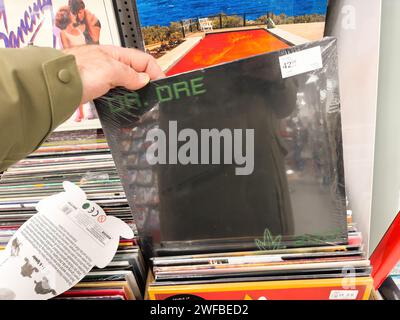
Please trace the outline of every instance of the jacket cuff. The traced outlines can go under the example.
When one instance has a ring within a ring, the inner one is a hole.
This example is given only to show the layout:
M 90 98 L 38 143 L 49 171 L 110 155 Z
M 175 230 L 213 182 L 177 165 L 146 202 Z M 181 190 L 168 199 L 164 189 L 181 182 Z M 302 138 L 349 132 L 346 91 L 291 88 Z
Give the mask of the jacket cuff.
M 52 60 L 45 62 L 42 66 L 44 74 L 49 97 L 52 119 L 49 133 L 50 133 L 66 120 L 71 117 L 73 113 L 79 105 L 81 101 L 83 92 L 83 85 L 76 62 L 75 57 L 71 55 L 66 55 L 62 54 L 61 56 Z

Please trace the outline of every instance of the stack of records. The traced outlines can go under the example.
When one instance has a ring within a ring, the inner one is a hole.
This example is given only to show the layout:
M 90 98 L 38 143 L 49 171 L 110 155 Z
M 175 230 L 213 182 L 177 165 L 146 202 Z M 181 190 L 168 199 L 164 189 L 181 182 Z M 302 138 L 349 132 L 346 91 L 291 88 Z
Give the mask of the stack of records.
M 207 300 L 222 299 L 248 300 L 275 299 L 368 299 L 372 288 L 371 267 L 359 245 L 345 245 L 341 246 L 330 246 L 263 251 L 208 254 L 153 258 L 153 265 L 154 279 L 150 280 L 148 290 L 149 298 L 155 300 L 203 299 Z
M 348 236 L 348 243 L 344 245 L 337 245 L 321 242 L 321 246 L 265 250 L 201 254 L 159 257 L 152 258 L 152 272 L 149 276 L 148 281 L 147 293 L 149 300 L 217 300 L 232 299 L 236 300 L 313 299 L 364 300 L 370 298 L 373 281 L 371 277 L 372 267 L 363 250 L 363 243 L 362 236 L 354 223 L 351 210 L 347 210 Z M 312 240 L 312 235 L 303 237 L 305 246 L 308 240 Z M 398 280 L 394 274 L 399 271 L 394 270 L 392 276 L 394 282 Z M 270 234 L 264 234 L 265 239 L 274 237 Z
M 92 130 L 86 131 L 64 132 L 56 133 L 40 148 L 28 158 L 19 162 L 3 174 L 0 184 L 0 205 L 1 217 L 0 224 L 6 224 L 13 223 L 19 225 L 34 214 L 37 202 L 50 195 L 63 191 L 62 185 L 63 181 L 69 181 L 78 184 L 86 193 L 89 199 L 99 204 L 108 215 L 113 215 L 120 218 L 126 222 L 132 224 L 133 220 L 124 192 L 117 174 L 113 160 L 103 134 Z
M 321 242 L 321 246 L 250 251 L 201 254 L 160 257 L 152 258 L 153 271 L 148 280 L 147 294 L 150 300 L 218 300 L 231 299 L 240 300 L 289 299 L 314 299 L 363 300 L 369 298 L 372 290 L 371 265 L 364 252 L 362 236 L 354 223 L 351 210 L 347 210 L 348 236 L 348 245 L 337 245 Z M 264 239 L 274 237 L 270 234 L 264 234 Z M 304 236 L 305 244 L 312 238 Z
M 82 300 L 93 299 L 116 300 L 138 300 L 143 299 L 143 294 L 145 286 L 145 281 L 147 272 L 141 252 L 135 241 L 122 242 L 113 260 L 106 268 L 102 269 L 94 268 L 79 284 L 55 299 L 67 299 Z
M 112 158 L 109 147 L 101 130 L 81 130 L 66 132 L 56 132 L 32 155 L 16 164 L 3 174 L 0 184 L 0 250 L 4 249 L 10 239 L 20 226 L 36 213 L 35 205 L 44 198 L 63 191 L 63 181 L 70 181 L 80 186 L 88 194 L 88 199 L 97 203 L 104 209 L 105 213 L 119 218 L 126 222 L 136 232 L 136 226 Z M 101 270 L 93 270 L 82 282 L 59 298 L 78 299 L 84 298 L 99 299 L 142 299 L 147 274 L 145 264 L 135 238 L 134 240 L 121 240 L 116 256 L 109 266 Z

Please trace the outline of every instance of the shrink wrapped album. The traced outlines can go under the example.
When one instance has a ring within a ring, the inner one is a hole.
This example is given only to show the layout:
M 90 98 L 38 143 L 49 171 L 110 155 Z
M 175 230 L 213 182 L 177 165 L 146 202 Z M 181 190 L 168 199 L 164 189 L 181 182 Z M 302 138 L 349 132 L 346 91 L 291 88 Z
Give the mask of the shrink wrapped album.
M 239 250 L 270 250 L 300 247 L 347 244 L 347 232 L 339 88 L 336 41 L 333 37 L 169 77 L 152 82 L 144 88 L 135 92 L 122 89 L 114 90 L 95 102 L 108 141 L 131 208 L 135 217 L 142 247 L 147 257 L 210 252 L 223 252 Z

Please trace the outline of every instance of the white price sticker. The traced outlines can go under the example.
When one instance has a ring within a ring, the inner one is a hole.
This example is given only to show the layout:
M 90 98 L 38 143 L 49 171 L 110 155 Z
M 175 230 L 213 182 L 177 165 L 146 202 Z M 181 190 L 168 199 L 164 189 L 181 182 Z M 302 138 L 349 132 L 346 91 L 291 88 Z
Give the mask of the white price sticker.
M 312 71 L 317 70 L 323 67 L 322 60 L 321 50 L 320 46 L 315 47 L 296 52 L 279 57 L 280 65 L 281 68 L 282 78 L 286 78 L 294 76 L 300 74 Z
M 358 294 L 358 290 L 332 290 L 329 297 L 330 300 L 354 300 L 356 299 Z

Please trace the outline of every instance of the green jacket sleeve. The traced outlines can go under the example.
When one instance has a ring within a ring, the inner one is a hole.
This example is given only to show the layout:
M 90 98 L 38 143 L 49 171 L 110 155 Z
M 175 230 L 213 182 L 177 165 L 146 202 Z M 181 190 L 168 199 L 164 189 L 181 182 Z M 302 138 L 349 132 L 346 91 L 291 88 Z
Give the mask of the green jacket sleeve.
M 49 48 L 28 47 L 23 49 L 0 49 L 0 172 L 4 171 L 7 167 L 24 158 L 37 149 L 50 133 L 59 125 L 70 117 L 81 101 L 82 95 L 82 83 L 74 56 L 64 54 L 60 51 Z

